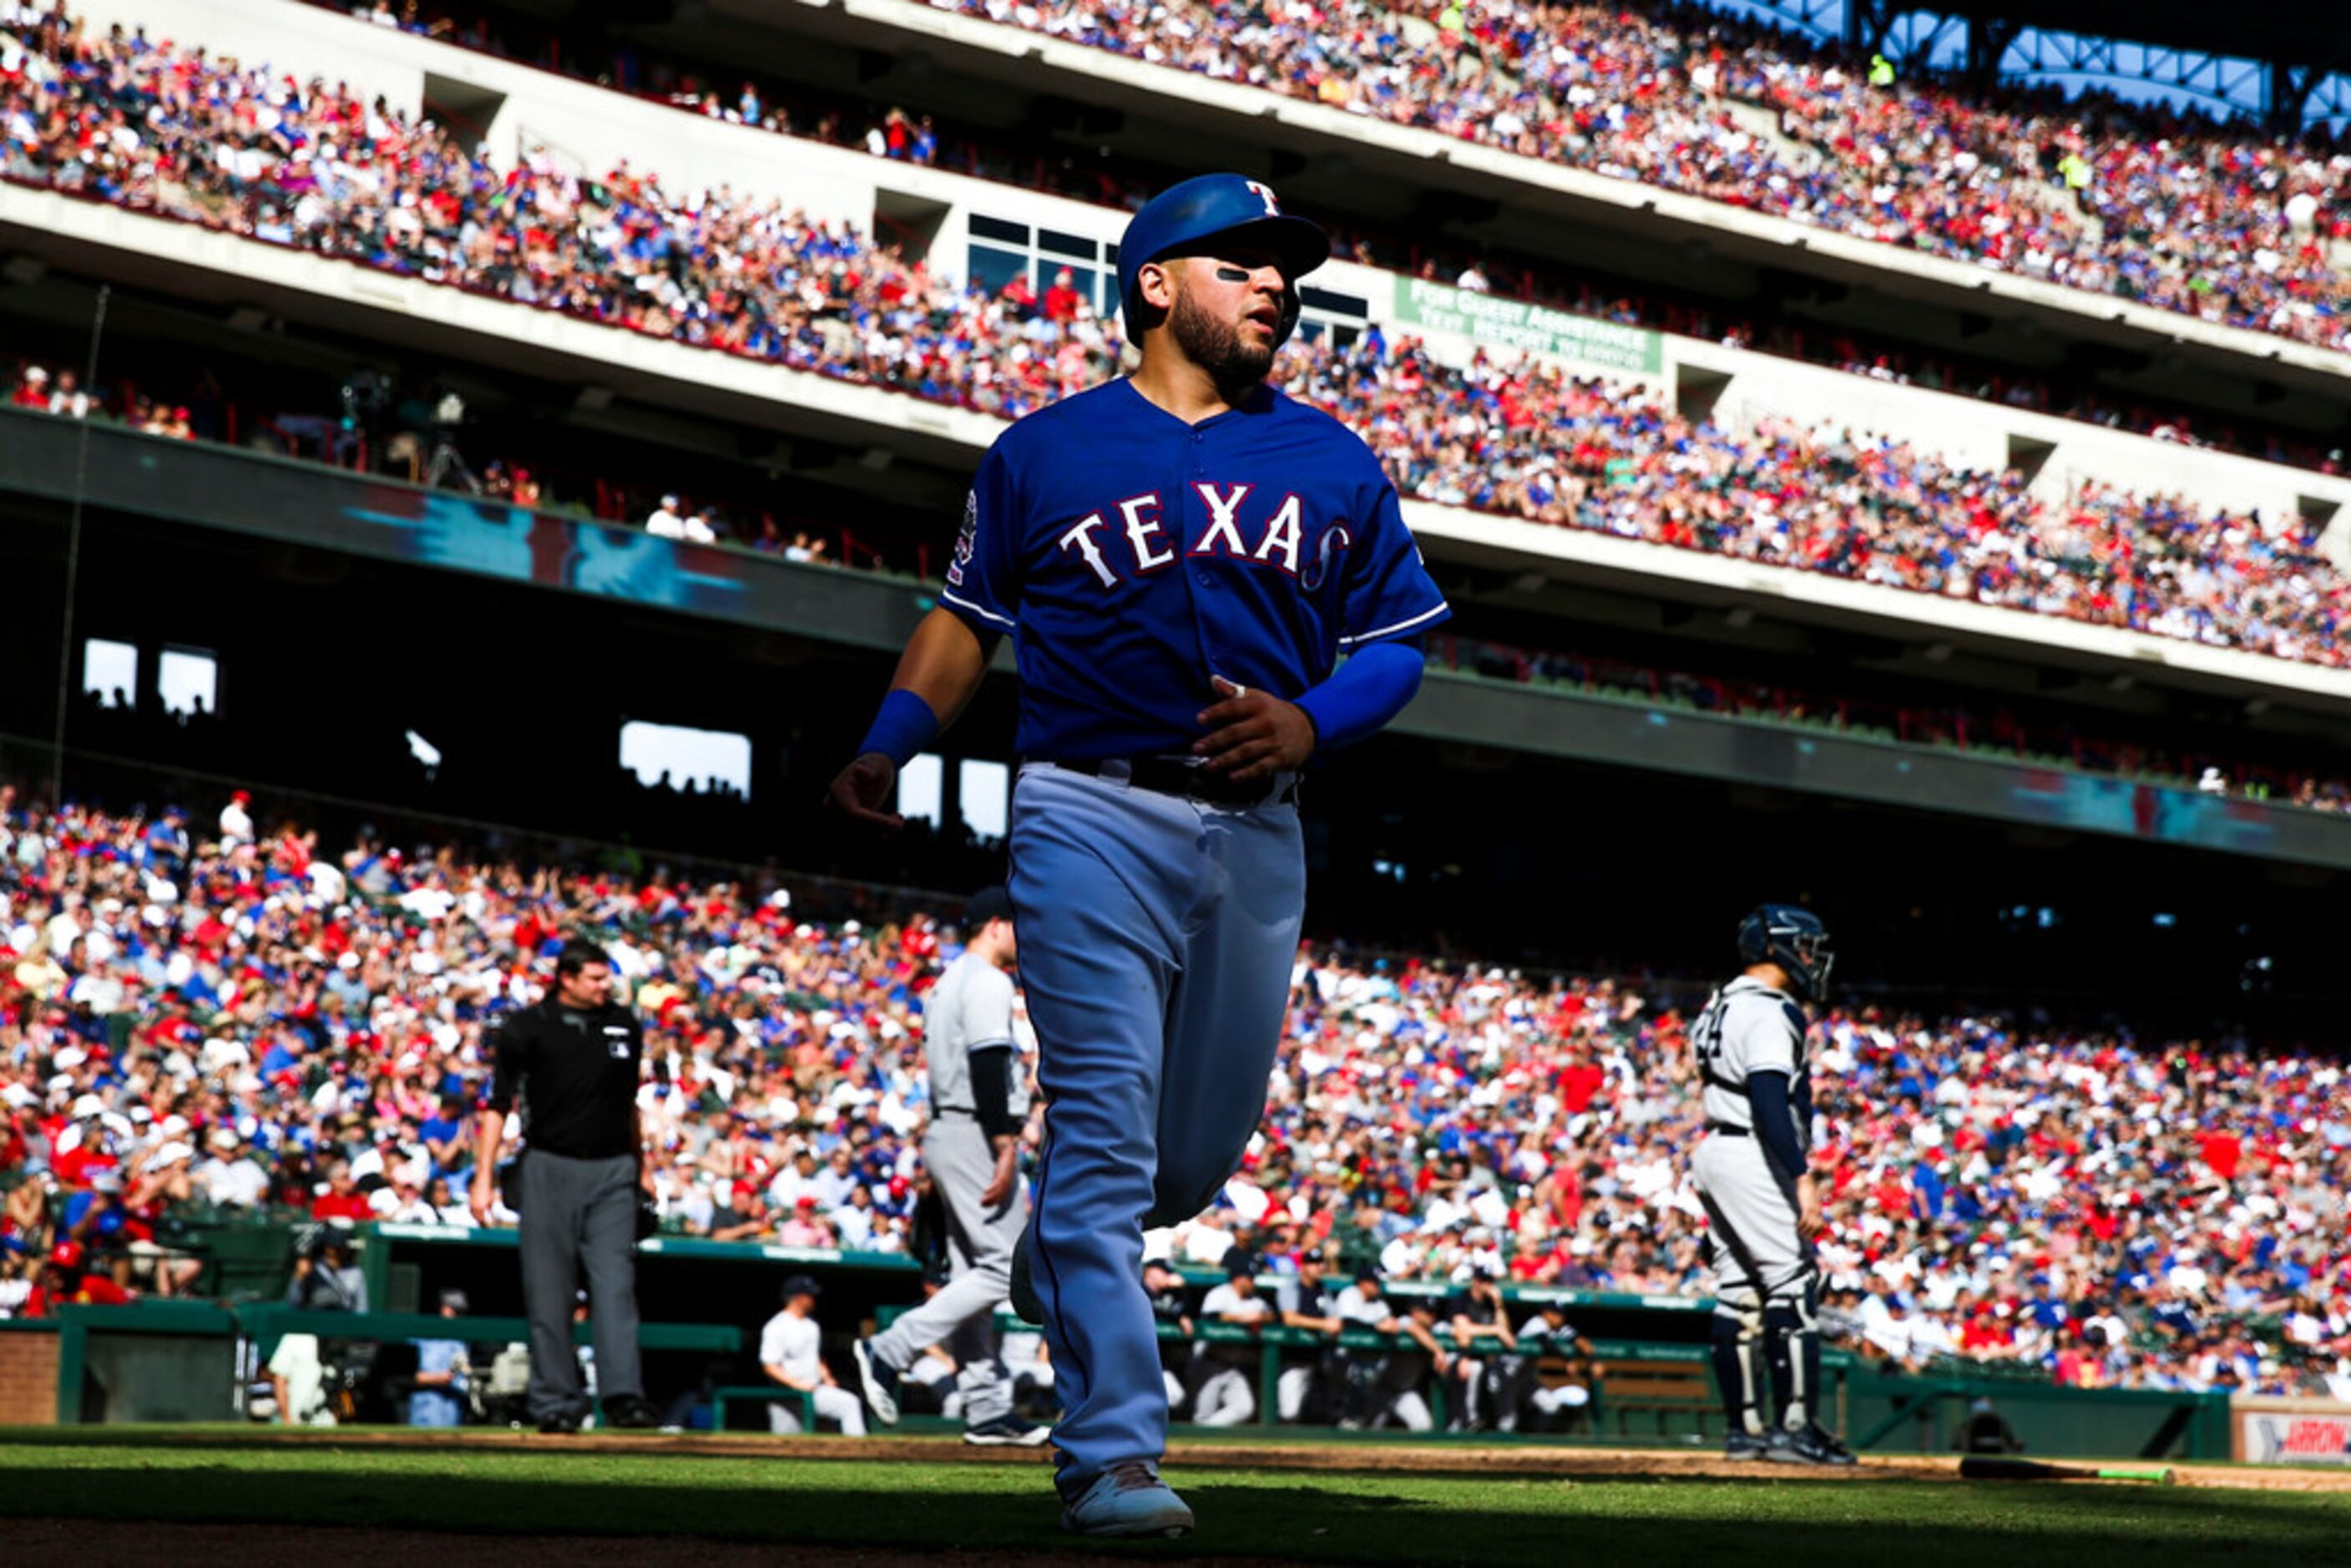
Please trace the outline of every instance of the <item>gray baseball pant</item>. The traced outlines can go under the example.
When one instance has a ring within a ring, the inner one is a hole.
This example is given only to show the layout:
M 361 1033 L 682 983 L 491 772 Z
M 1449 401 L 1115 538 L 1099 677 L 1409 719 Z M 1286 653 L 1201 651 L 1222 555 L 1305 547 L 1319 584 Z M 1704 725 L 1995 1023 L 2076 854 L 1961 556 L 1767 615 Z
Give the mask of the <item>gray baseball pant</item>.
M 900 1317 L 873 1339 L 871 1351 L 893 1369 L 904 1370 L 928 1345 L 944 1344 L 957 1362 L 963 1416 L 967 1425 L 979 1425 L 1011 1414 L 1013 1389 L 1001 1356 L 992 1314 L 1008 1299 L 1012 1253 L 1029 1216 L 1025 1184 L 1018 1183 L 1008 1203 L 989 1210 L 980 1201 L 997 1164 L 990 1143 L 974 1116 L 946 1111 L 934 1116 L 924 1140 L 924 1156 L 947 1214 L 950 1278 L 935 1295 Z
M 1762 1432 L 1761 1355 L 1768 1361 L 1781 1425 L 1793 1427 L 1815 1420 L 1824 1391 L 1817 1385 L 1819 1357 L 1813 1291 L 1815 1267 L 1811 1248 L 1801 1239 L 1795 1189 L 1771 1167 L 1757 1137 L 1708 1134 L 1692 1162 L 1695 1185 L 1708 1217 L 1710 1260 L 1717 1276 L 1718 1372 L 1729 1419 L 1753 1435 Z
M 1811 1249 L 1799 1239 L 1797 1209 L 1792 1189 L 1772 1171 L 1756 1138 L 1710 1135 L 1701 1144 L 1692 1163 L 1696 1186 L 1708 1216 L 1711 1260 L 1718 1276 L 1718 1299 L 1740 1312 L 1761 1312 L 1770 1305 L 1795 1302 L 1813 1272 Z
M 578 1285 L 584 1273 L 589 1295 L 600 1397 L 642 1397 L 638 1311 L 634 1290 L 634 1226 L 638 1161 L 628 1155 L 583 1161 L 533 1148 L 522 1157 L 518 1212 L 525 1301 L 529 1322 L 529 1377 L 526 1404 L 532 1420 L 582 1417 L 588 1406 L 572 1340 L 572 1316 Z

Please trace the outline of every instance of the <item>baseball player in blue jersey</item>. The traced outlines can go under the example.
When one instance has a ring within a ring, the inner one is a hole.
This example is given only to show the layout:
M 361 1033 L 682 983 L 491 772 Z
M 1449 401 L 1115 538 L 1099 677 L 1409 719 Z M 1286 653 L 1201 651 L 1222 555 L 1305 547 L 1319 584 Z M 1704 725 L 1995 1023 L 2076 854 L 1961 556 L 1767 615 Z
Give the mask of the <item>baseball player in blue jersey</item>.
M 1172 186 L 1135 214 L 1121 241 L 1124 329 L 1142 353 L 1135 373 L 1028 415 L 995 441 L 971 489 L 941 604 L 916 628 L 862 752 L 831 786 L 837 808 L 886 824 L 897 769 L 954 720 L 977 687 L 997 638 L 1013 635 L 1021 693 L 1008 879 L 1048 1111 L 1029 1227 L 1015 1261 L 1014 1303 L 1041 1317 L 1064 1408 L 1053 1433 L 1065 1528 L 1103 1535 L 1182 1534 L 1192 1513 L 1158 1477 L 1168 1412 L 1151 1310 L 1140 1280 L 1143 1229 L 1192 1216 L 1221 1189 L 1261 1115 L 1302 916 L 1304 870 L 1296 793 L 1309 758 L 1376 732 L 1410 702 L 1423 673 L 1417 638 L 1450 613 L 1403 522 L 1396 493 L 1364 444 L 1337 422 L 1264 385 L 1277 349 L 1297 322 L 1300 277 L 1327 258 L 1328 238 L 1259 183 L 1217 173 Z
M 1737 938 L 1745 970 L 1714 995 L 1692 1030 L 1708 1134 L 1694 1158 L 1694 1182 L 1709 1219 L 1709 1253 L 1717 1279 L 1713 1358 L 1729 1425 L 1726 1458 L 1851 1466 L 1854 1456 L 1819 1424 L 1822 1396 L 1813 1241 L 1823 1228 L 1822 1204 L 1808 1164 L 1812 1103 L 1804 1002 L 1821 999 L 1834 961 L 1829 936 L 1819 917 L 1798 906 L 1766 904 L 1743 921 Z M 1767 1362 L 1777 1419 L 1766 1427 L 1760 1360 Z

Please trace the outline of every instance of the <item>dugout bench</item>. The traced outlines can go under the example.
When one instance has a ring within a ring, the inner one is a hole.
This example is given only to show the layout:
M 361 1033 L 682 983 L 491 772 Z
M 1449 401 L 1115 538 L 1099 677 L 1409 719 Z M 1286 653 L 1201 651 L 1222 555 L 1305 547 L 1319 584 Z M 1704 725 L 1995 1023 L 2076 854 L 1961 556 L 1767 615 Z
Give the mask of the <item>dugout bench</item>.
M 1721 1437 L 1720 1411 L 1708 1345 L 1593 1338 L 1586 1420 L 1592 1436 L 1607 1436 L 1612 1418 L 1616 1437 L 1660 1441 Z M 1321 1351 L 1334 1342 L 1323 1334 L 1271 1322 L 1259 1326 L 1196 1320 L 1191 1343 L 1197 1344 L 1254 1344 L 1259 1348 L 1256 1425 L 1277 1425 L 1283 1353 Z M 1335 1338 L 1339 1347 L 1374 1353 L 1419 1350 L 1418 1343 L 1408 1336 L 1350 1325 Z M 1548 1388 L 1573 1380 L 1580 1358 L 1548 1348 L 1533 1353 L 1535 1378 Z M 1848 1353 L 1826 1348 L 1822 1359 L 1830 1398 L 1841 1422 L 1845 1381 L 1855 1362 Z M 1426 1392 L 1432 1419 L 1440 1431 L 1448 1420 L 1447 1378 L 1431 1376 Z M 1039 1332 L 1001 1309 L 995 1321 L 999 1333 Z M 885 1327 L 908 1308 L 892 1305 L 878 1310 L 876 1323 Z M 1453 1349 L 1450 1325 L 1438 1323 L 1431 1330 L 1440 1343 Z M 1175 1325 L 1158 1325 L 1162 1341 L 1183 1338 Z
M 1712 1373 L 1710 1346 L 1593 1339 L 1593 1363 L 1605 1370 L 1592 1382 L 1592 1425 L 1594 1435 L 1604 1435 L 1609 1416 L 1616 1418 L 1616 1436 L 1632 1438 L 1635 1416 L 1654 1416 L 1654 1432 L 1643 1434 L 1662 1440 L 1675 1437 L 1677 1429 L 1709 1438 L 1721 1437 L 1720 1406 Z M 1857 1363 L 1849 1352 L 1823 1346 L 1822 1356 L 1823 1379 L 1823 1420 L 1841 1430 L 1844 1427 L 1848 1379 Z
M 767 1384 L 726 1386 L 715 1389 L 711 1395 L 712 1417 L 711 1430 L 723 1433 L 726 1428 L 728 1406 L 758 1403 L 763 1406 L 780 1401 L 793 1401 L 799 1405 L 803 1433 L 815 1436 L 819 1431 L 814 1396 L 810 1391 L 789 1388 L 771 1382 Z
M 459 1340 L 470 1345 L 528 1343 L 528 1320 L 517 1316 L 443 1316 L 436 1313 L 386 1312 L 356 1312 L 304 1309 L 267 1303 L 240 1307 L 234 1312 L 238 1336 L 251 1346 L 253 1367 L 266 1367 L 281 1341 L 289 1334 L 307 1333 L 322 1340 L 400 1343 L 428 1340 Z M 641 1351 L 683 1351 L 731 1355 L 741 1352 L 744 1332 L 734 1324 L 640 1323 L 637 1341 Z M 571 1335 L 575 1346 L 593 1346 L 593 1322 L 575 1320 Z
M 1655 1437 L 1667 1438 L 1677 1416 L 1694 1422 L 1703 1437 L 1719 1407 L 1708 1347 L 1594 1341 L 1593 1359 L 1594 1366 L 1588 1413 L 1593 1434 L 1603 1434 L 1609 1416 L 1616 1417 L 1618 1437 L 1630 1437 L 1635 1415 L 1655 1416 Z
M 528 1343 L 528 1322 L 521 1317 L 317 1311 L 258 1302 L 232 1308 L 204 1301 L 147 1301 L 123 1306 L 66 1305 L 52 1319 L 16 1326 L 55 1335 L 56 1419 L 59 1425 L 138 1421 L 205 1421 L 233 1418 L 242 1408 L 237 1396 L 247 1368 L 264 1366 L 287 1334 L 306 1333 L 326 1340 L 396 1343 L 432 1339 L 458 1339 L 473 1344 Z M 731 1324 L 647 1323 L 640 1326 L 640 1345 L 645 1350 L 737 1354 L 743 1345 L 743 1330 Z M 592 1343 L 591 1325 L 574 1324 L 575 1343 Z
M 1701 1437 L 1719 1429 L 1719 1411 L 1708 1352 L 1705 1346 L 1613 1340 L 1593 1340 L 1591 1402 L 1585 1412 L 1593 1434 L 1601 1435 L 1613 1416 L 1619 1437 L 1649 1436 L 1663 1441 L 1694 1427 Z M 1272 1322 L 1259 1326 L 1197 1320 L 1190 1343 L 1200 1344 L 1250 1344 L 1259 1349 L 1256 1425 L 1278 1425 L 1280 1379 L 1285 1353 L 1316 1352 L 1332 1346 L 1373 1353 L 1421 1350 L 1418 1342 L 1401 1333 L 1384 1334 L 1367 1327 L 1349 1326 L 1335 1337 Z M 1547 1388 L 1573 1380 L 1579 1358 L 1546 1349 L 1533 1354 L 1535 1378 Z M 1430 1377 L 1426 1396 L 1433 1421 L 1440 1430 L 1448 1419 L 1447 1378 Z M 1039 1332 L 1001 1309 L 995 1319 L 998 1333 Z M 886 1327 L 909 1307 L 886 1305 L 876 1313 L 876 1327 Z M 1829 1352 L 1823 1359 L 1828 1370 L 1840 1375 L 1851 1361 L 1841 1353 Z M 1440 1343 L 1453 1349 L 1450 1325 L 1437 1324 L 1431 1330 Z M 1180 1330 L 1163 1322 L 1157 1330 L 1162 1341 L 1182 1340 Z M 1635 1417 L 1653 1417 L 1654 1433 L 1635 1433 Z

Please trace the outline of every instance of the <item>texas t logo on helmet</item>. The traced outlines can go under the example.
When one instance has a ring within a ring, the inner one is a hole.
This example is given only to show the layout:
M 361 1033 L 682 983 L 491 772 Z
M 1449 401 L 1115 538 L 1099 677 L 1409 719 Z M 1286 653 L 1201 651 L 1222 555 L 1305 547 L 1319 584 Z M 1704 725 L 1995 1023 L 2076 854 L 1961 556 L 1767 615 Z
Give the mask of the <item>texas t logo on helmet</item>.
M 1144 266 L 1179 256 L 1199 254 L 1204 242 L 1217 238 L 1263 248 L 1282 273 L 1286 287 L 1276 347 L 1295 329 L 1299 311 L 1298 279 L 1328 260 L 1331 242 L 1323 230 L 1308 219 L 1282 213 L 1275 192 L 1267 184 L 1228 172 L 1198 176 L 1170 187 L 1153 199 L 1130 222 L 1121 241 L 1119 264 L 1122 309 L 1130 327 L 1138 313 L 1140 277 Z

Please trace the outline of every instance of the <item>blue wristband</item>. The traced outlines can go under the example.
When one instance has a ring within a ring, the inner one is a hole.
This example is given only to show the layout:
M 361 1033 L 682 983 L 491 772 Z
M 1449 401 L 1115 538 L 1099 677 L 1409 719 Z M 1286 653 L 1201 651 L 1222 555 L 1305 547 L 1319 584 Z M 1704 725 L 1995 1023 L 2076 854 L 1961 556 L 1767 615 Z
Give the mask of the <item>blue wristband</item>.
M 860 748 L 860 755 L 877 752 L 888 757 L 895 766 L 903 768 L 907 761 L 928 747 L 939 736 L 939 720 L 925 701 L 910 690 L 895 687 L 884 697 L 874 721 Z

